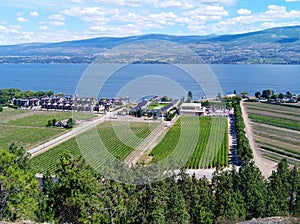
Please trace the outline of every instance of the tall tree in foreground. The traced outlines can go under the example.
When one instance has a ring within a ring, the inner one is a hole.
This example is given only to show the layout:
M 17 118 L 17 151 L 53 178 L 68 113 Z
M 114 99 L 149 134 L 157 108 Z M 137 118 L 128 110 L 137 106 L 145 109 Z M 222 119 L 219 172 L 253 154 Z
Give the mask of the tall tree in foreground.
M 262 217 L 265 215 L 265 211 L 267 192 L 266 186 L 260 171 L 255 165 L 253 161 L 240 168 L 239 173 L 239 184 L 238 188 L 242 194 L 244 199 L 244 203 L 246 211 L 246 219 L 250 219 L 255 218 Z
M 2 149 L 0 152 L 0 220 L 4 219 L 13 221 L 24 220 L 35 220 L 35 212 L 38 207 L 37 199 L 39 192 L 38 186 L 38 182 L 32 172 L 26 168 L 27 169 L 23 169 L 27 162 L 24 158 L 23 155 L 19 156 L 8 151 L 9 150 Z M 20 150 L 14 147 L 15 151 L 22 151 Z
M 182 192 L 179 190 L 178 185 L 174 177 L 171 177 L 166 179 L 166 186 L 168 190 L 167 195 L 167 203 L 166 222 L 169 223 L 188 223 L 189 221 L 189 215 L 187 211 L 186 210 L 186 206 Z
M 48 191 L 43 191 L 47 194 L 46 197 L 51 198 L 47 202 L 49 207 L 53 208 L 53 213 L 56 220 L 61 223 L 79 223 L 83 222 L 98 223 L 104 222 L 104 217 L 103 212 L 104 205 L 98 198 L 98 194 L 102 189 L 93 170 L 88 166 L 87 166 L 82 158 L 75 158 L 68 154 L 65 154 L 59 161 L 55 175 L 58 179 L 57 183 L 48 188 Z M 49 216 L 52 217 L 51 210 Z M 48 219 L 43 221 L 49 221 Z
M 217 221 L 221 223 L 234 223 L 238 221 L 244 220 L 246 214 L 243 196 L 238 188 L 237 181 L 238 183 L 239 176 L 236 170 L 230 171 L 224 171 L 215 173 L 212 180 L 215 193 L 216 200 L 215 211 L 214 213 Z
M 268 188 L 268 198 L 269 200 L 267 204 L 267 215 L 272 216 L 283 215 L 287 215 L 289 212 L 289 200 L 291 188 L 290 179 L 290 173 L 286 159 L 283 159 L 278 165 L 277 171 L 273 171 L 271 176 L 269 177 Z

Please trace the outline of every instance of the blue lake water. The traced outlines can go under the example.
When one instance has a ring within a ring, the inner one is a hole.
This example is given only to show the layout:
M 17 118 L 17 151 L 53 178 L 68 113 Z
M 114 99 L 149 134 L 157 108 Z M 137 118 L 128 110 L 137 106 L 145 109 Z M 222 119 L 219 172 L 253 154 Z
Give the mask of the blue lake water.
M 284 92 L 288 91 L 300 94 L 300 65 L 209 65 L 219 83 L 224 95 L 233 93 L 234 89 L 238 92 L 246 91 L 253 95 L 257 91 L 270 88 L 277 92 Z M 0 88 L 9 88 L 14 87 L 23 90 L 32 90 L 36 91 L 41 90 L 43 91 L 52 90 L 56 93 L 61 92 L 68 94 L 73 94 L 80 79 L 88 67 L 88 64 L 0 64 Z M 126 70 L 122 75 L 111 78 L 108 85 L 103 89 L 106 89 L 101 96 L 110 97 L 115 97 L 109 93 L 116 92 L 120 85 L 117 83 L 126 83 L 129 79 L 138 78 L 139 75 L 144 76 L 143 69 L 135 71 L 133 70 Z M 196 98 L 202 96 L 204 92 L 198 91 L 199 86 L 194 85 L 193 81 L 187 78 L 175 69 L 171 73 L 176 78 L 176 82 L 183 85 L 186 91 L 190 90 L 195 93 Z M 149 74 L 153 75 L 159 75 L 165 71 L 161 68 L 159 72 L 154 70 Z M 141 88 L 143 88 L 148 85 L 146 81 Z

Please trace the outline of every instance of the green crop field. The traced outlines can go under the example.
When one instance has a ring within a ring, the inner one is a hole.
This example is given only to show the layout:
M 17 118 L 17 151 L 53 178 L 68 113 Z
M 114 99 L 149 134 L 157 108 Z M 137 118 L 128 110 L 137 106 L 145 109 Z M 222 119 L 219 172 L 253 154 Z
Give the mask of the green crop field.
M 157 125 L 159 123 L 154 123 L 150 124 L 145 122 L 129 122 L 129 127 L 127 122 L 119 122 L 121 121 L 113 122 L 111 121 L 100 124 L 97 128 L 98 133 L 101 140 L 111 154 L 117 158 L 122 161 L 142 142 L 142 140 L 146 138 Z M 80 150 L 78 146 L 75 138 L 73 138 L 52 149 L 32 159 L 32 165 L 36 173 L 44 173 L 47 171 L 54 172 L 57 161 L 63 154 L 67 151 L 76 156 L 81 154 Z M 91 145 L 94 140 L 89 138 L 92 131 L 91 130 L 81 134 L 82 139 L 86 139 L 87 144 Z M 98 152 L 97 148 L 93 148 L 91 157 L 96 156 Z M 136 136 L 134 137 L 128 134 L 130 131 Z M 115 134 L 118 133 L 118 136 Z
M 50 120 L 55 119 L 58 121 L 65 120 L 72 117 L 72 112 L 49 112 L 43 111 L 30 116 L 25 117 L 16 119 L 17 120 L 10 120 L 7 124 L 14 125 L 22 126 L 41 127 L 45 127 L 49 119 Z M 83 114 L 83 112 L 81 116 L 76 114 L 76 118 L 80 118 L 83 120 L 88 120 L 93 118 L 94 116 L 93 114 L 87 113 Z
M 181 133 L 181 122 L 189 122 L 185 125 L 192 127 L 195 127 L 195 130 L 188 130 L 193 132 L 198 130 L 195 124 L 197 125 L 200 119 L 200 130 L 197 141 L 196 148 L 190 148 L 188 136 L 182 141 L 186 141 L 185 148 L 184 146 L 181 150 L 183 154 L 185 150 L 192 150 L 193 152 L 191 156 L 185 165 L 186 168 L 191 168 L 195 169 L 200 168 L 207 168 L 219 166 L 228 166 L 228 133 L 227 122 L 226 118 L 222 117 L 211 118 L 209 117 L 191 117 L 187 120 L 178 120 L 174 125 L 167 133 L 161 142 L 154 148 L 150 154 L 153 158 L 150 162 L 157 162 L 162 160 L 169 156 L 173 151 L 178 143 L 179 138 Z M 180 153 L 176 154 L 180 157 Z
M 300 156 L 299 158 L 300 150 L 299 146 L 300 144 L 300 108 L 287 105 L 281 105 L 261 103 L 245 103 L 247 110 L 248 115 L 252 123 L 252 127 L 255 140 L 258 146 L 263 152 L 264 157 L 277 162 L 283 158 L 287 158 L 290 164 L 300 164 Z
M 47 121 L 54 118 L 58 121 L 72 117 L 72 112 L 49 112 L 43 111 L 17 110 L 9 108 L 5 108 L 3 112 L 0 113 L 0 148 L 7 148 L 13 143 L 23 147 L 27 150 L 54 138 L 64 133 L 69 130 L 53 127 L 46 127 Z M 94 115 L 86 113 L 81 115 L 77 115 L 83 120 L 87 120 L 94 117 Z

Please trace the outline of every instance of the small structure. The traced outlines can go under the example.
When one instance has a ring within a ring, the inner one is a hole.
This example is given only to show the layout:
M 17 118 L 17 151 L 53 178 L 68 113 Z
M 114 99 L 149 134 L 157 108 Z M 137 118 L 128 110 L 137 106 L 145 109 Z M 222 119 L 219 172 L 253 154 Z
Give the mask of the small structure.
M 13 104 L 19 107 L 29 107 L 29 99 L 25 99 L 21 98 L 19 99 L 13 99 Z
M 179 109 L 180 110 L 180 114 L 182 115 L 191 116 L 204 116 L 205 111 L 202 109 L 201 104 L 202 103 L 182 103 Z
M 67 120 L 61 120 L 63 121 L 56 122 L 55 125 L 56 127 L 60 127 L 65 128 L 68 126 L 67 122 L 69 121 Z

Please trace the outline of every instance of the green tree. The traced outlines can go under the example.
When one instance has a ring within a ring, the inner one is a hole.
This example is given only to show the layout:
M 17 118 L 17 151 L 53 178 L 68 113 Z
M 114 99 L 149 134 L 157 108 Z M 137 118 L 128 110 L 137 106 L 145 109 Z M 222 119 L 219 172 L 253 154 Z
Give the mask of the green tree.
M 252 161 L 240 168 L 239 173 L 239 184 L 238 189 L 242 194 L 244 199 L 244 203 L 246 211 L 246 219 L 250 219 L 259 217 L 263 217 L 265 213 L 266 200 L 267 192 L 266 186 L 260 171 L 255 165 L 253 161 Z
M 186 174 L 185 170 L 181 170 L 179 174 L 178 184 L 184 198 L 186 206 L 186 210 L 190 217 L 189 223 L 202 223 L 209 224 L 213 222 L 213 217 L 214 197 L 208 180 L 205 178 L 198 180 L 194 174 L 191 178 L 188 174 Z
M 277 94 L 273 94 L 271 97 L 271 99 L 275 100 L 276 102 L 277 98 Z
M 142 185 L 137 187 L 136 195 L 138 199 L 138 203 L 136 207 L 136 211 L 138 211 L 135 215 L 135 222 L 133 223 L 167 223 L 166 217 L 166 208 L 167 210 L 166 203 L 167 201 L 165 187 L 165 182 L 163 181 L 159 182 L 150 184 Z
M 287 98 L 291 98 L 292 97 L 292 93 L 289 91 L 287 91 L 286 94 Z
M 0 112 L 3 112 L 3 108 L 4 107 L 0 106 Z
M 273 216 L 281 215 L 285 215 L 289 213 L 289 205 L 290 187 L 290 173 L 286 159 L 283 159 L 278 165 L 277 172 L 273 171 L 272 174 L 269 179 L 268 188 L 269 202 L 267 203 L 268 207 L 268 212 L 267 210 L 268 215 Z
M 126 191 L 124 189 L 124 185 L 113 180 L 108 180 L 110 179 L 102 178 L 104 179 L 100 183 L 102 190 L 102 192 L 97 193 L 98 197 L 98 200 L 102 202 L 103 203 L 102 207 L 104 219 L 106 223 L 121 223 L 126 220 L 127 212 L 128 195 Z
M 73 118 L 69 118 L 67 121 L 67 128 L 73 128 L 76 123 L 76 122 Z
M 186 102 L 190 103 L 193 102 L 193 96 L 191 91 L 188 91 L 187 100 Z
M 55 221 L 54 213 L 55 197 L 54 192 L 55 194 L 55 188 L 54 177 L 51 176 L 49 172 L 47 172 L 47 173 L 43 175 L 42 181 L 43 185 L 42 192 L 39 197 L 38 202 L 39 206 L 38 204 L 39 210 L 38 208 L 37 214 L 36 212 L 39 221 L 42 222 L 46 221 L 51 223 Z
M 300 214 L 300 205 L 299 207 L 300 201 L 300 171 L 296 168 L 298 167 L 293 167 L 293 168 L 290 172 L 290 186 L 289 205 L 289 209 L 290 213 L 296 216 L 299 216 Z
M 169 102 L 173 100 L 167 96 L 164 96 L 161 98 L 161 102 Z
M 261 94 L 260 92 L 256 92 L 255 95 L 256 98 L 260 98 Z
M 31 169 L 30 160 L 29 162 L 30 155 L 23 147 L 19 147 L 14 143 L 12 143 L 8 149 L 9 152 L 17 156 L 16 161 L 17 164 L 21 169 L 26 171 L 30 171 Z
M 243 196 L 237 186 L 239 176 L 235 169 L 231 171 L 226 171 L 220 172 L 215 173 L 213 179 L 213 183 L 215 194 L 216 199 L 215 214 L 217 220 L 222 223 L 231 223 L 239 221 L 245 219 L 246 214 Z
M 283 93 L 279 93 L 278 96 L 279 99 L 283 99 L 284 98 L 284 94 Z
M 54 215 L 56 222 L 65 223 L 99 223 L 104 222 L 103 208 L 104 208 L 103 202 L 99 198 L 99 194 L 103 193 L 99 181 L 102 182 L 96 176 L 94 171 L 90 167 L 86 165 L 84 159 L 74 157 L 66 152 L 59 160 L 55 174 L 59 181 L 53 185 L 49 184 L 50 179 L 48 176 L 47 190 L 44 191 L 44 194 L 47 199 L 46 203 L 52 209 L 49 212 L 48 220 L 42 220 L 45 221 L 52 221 Z
M 266 98 L 264 99 L 269 99 L 274 93 L 274 91 L 270 89 L 266 89 L 268 90 L 263 90 L 262 93 L 262 97 Z
M 0 152 L 0 216 L 0 220 L 3 219 L 14 221 L 28 219 L 34 221 L 35 219 L 35 213 L 38 207 L 37 199 L 39 192 L 38 186 L 38 182 L 34 175 L 31 171 L 18 166 L 23 163 L 18 156 L 8 151 L 9 150 L 2 149 Z
M 172 177 L 170 177 L 166 179 L 166 186 L 168 190 L 167 195 L 167 201 L 166 222 L 169 223 L 188 223 L 189 221 L 189 215 L 187 211 L 186 210 L 186 206 L 182 192 L 179 189 L 175 179 Z

